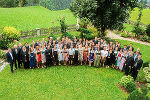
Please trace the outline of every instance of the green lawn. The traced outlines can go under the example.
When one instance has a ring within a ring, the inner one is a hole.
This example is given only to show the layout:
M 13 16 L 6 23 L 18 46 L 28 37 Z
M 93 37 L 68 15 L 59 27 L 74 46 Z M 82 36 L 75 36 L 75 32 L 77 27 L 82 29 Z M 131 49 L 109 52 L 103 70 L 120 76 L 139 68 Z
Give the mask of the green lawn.
M 3 100 L 18 100 L 25 99 L 36 100 L 34 99 L 41 100 L 124 100 L 127 98 L 128 94 L 121 90 L 118 86 L 118 84 L 120 80 L 123 75 L 123 73 L 113 69 L 97 68 L 86 66 L 76 66 L 72 67 L 64 66 L 54 66 L 50 68 L 46 69 L 42 69 L 26 70 L 23 69 L 15 71 L 14 75 L 11 74 L 9 66 L 7 66 L 0 74 L 0 99 Z
M 142 23 L 146 24 L 150 24 L 150 9 L 144 9 L 143 11 L 143 15 L 141 21 Z M 137 20 L 139 14 L 139 10 L 136 8 L 135 10 L 134 8 L 134 12 L 133 10 L 130 16 L 130 20 L 134 21 L 138 21 Z
M 125 29 L 123 30 L 127 31 L 132 32 L 134 28 L 134 26 L 130 24 L 124 23 L 123 25 Z
M 10 8 L 0 8 L 0 27 L 8 26 L 12 26 L 18 29 L 23 31 L 32 30 L 36 28 L 46 28 L 54 26 L 59 26 L 60 23 L 59 23 L 58 19 L 62 18 L 63 16 L 66 17 L 66 22 L 68 25 L 71 24 L 76 24 L 76 19 L 69 9 L 64 10 L 52 11 L 47 9 L 43 7 L 37 6 L 33 6 L 31 7 L 26 7 Z M 54 24 L 51 23 L 54 22 Z

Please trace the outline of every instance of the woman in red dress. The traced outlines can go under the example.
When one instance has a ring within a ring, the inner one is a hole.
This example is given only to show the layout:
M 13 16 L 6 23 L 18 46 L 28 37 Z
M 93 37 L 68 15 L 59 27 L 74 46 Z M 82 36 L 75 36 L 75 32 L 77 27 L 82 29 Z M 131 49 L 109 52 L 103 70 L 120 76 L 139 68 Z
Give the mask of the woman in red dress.
M 38 69 L 41 65 L 41 59 L 42 53 L 40 49 L 39 50 L 39 46 L 36 51 L 36 55 L 37 65 Z

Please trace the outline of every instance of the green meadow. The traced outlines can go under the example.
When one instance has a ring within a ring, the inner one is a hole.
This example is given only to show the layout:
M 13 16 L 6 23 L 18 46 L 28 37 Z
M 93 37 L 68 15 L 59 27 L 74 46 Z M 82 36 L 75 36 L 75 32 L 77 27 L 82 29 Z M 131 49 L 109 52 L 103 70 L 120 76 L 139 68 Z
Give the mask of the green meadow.
M 37 28 L 47 28 L 55 26 L 59 26 L 60 24 L 58 20 L 63 17 L 67 18 L 66 19 L 66 23 L 69 25 L 72 24 L 76 24 L 76 19 L 69 9 L 64 10 L 52 11 L 40 6 L 33 6 L 31 7 L 26 7 L 10 8 L 0 8 L 0 27 L 11 26 L 12 26 L 22 31 L 33 30 Z M 52 23 L 53 22 L 55 23 Z

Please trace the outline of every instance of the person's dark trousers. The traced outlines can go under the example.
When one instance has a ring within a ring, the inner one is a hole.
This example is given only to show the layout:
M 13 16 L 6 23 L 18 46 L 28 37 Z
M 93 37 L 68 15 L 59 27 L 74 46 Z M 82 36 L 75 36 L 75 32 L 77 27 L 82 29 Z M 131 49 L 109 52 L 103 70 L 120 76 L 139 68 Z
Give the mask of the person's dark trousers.
M 17 61 L 18 60 L 14 59 L 15 69 L 17 69 Z
M 129 75 L 129 66 L 124 66 L 125 68 L 125 75 Z
M 13 73 L 13 63 L 14 62 L 10 63 L 11 72 Z
M 28 67 L 28 63 L 27 62 L 23 62 L 24 66 L 24 69 L 27 69 Z
M 20 59 L 21 58 L 17 59 L 18 63 L 18 68 L 21 68 L 20 65 L 22 66 L 22 63 Z
M 135 69 L 133 69 L 132 76 L 134 79 L 135 81 L 138 74 L 138 71 Z

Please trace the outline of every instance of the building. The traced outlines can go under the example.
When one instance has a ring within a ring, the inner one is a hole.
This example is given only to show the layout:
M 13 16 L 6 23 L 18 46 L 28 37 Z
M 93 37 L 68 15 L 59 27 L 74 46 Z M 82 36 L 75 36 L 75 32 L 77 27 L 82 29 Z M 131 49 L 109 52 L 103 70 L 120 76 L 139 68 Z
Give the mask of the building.
M 149 9 L 150 9 L 150 4 L 146 4 L 146 8 Z

